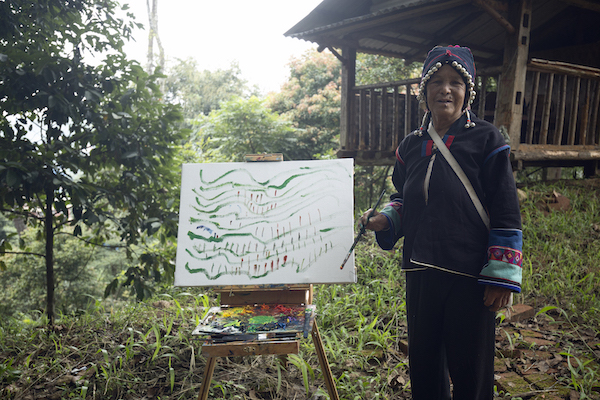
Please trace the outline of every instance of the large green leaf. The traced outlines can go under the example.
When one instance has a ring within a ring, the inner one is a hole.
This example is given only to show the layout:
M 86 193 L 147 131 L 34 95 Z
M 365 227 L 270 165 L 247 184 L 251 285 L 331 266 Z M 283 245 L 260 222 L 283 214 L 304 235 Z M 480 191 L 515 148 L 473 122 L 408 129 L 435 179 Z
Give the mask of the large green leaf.
M 21 175 L 14 169 L 8 169 L 6 173 L 6 183 L 8 187 L 12 188 L 20 184 L 21 180 Z

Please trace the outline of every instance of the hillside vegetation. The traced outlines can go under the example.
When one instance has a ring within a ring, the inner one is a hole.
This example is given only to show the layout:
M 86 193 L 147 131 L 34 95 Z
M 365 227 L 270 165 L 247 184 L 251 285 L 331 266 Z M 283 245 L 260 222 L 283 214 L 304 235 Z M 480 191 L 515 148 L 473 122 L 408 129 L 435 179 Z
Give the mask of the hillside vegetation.
M 22 314 L 0 321 L 0 399 L 196 399 L 206 360 L 200 354 L 201 342 L 190 335 L 207 307 L 219 303 L 213 292 L 191 288 L 184 290 L 173 289 L 150 299 L 117 307 L 99 299 L 86 311 L 76 315 L 59 315 L 51 331 L 42 313 Z M 521 186 L 524 236 L 523 294 L 515 296 L 515 302 L 533 307 L 535 315 L 517 323 L 501 313 L 498 317 L 496 377 L 498 397 L 530 399 L 600 399 L 600 178 Z M 409 399 L 410 393 L 405 343 L 406 337 L 404 290 L 404 278 L 399 268 L 400 251 L 384 252 L 375 245 L 372 235 L 368 235 L 355 250 L 359 282 L 349 285 L 326 285 L 314 287 L 318 313 L 317 319 L 339 394 L 342 399 Z M 299 356 L 289 354 L 287 368 L 274 356 L 219 359 L 208 398 L 245 399 L 323 399 L 328 397 L 312 341 L 303 339 Z

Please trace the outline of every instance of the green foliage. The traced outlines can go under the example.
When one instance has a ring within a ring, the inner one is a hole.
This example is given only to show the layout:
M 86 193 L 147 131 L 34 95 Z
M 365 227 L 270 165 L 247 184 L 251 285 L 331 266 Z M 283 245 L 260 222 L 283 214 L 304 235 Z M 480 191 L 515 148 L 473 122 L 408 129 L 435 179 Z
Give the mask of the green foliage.
M 321 158 L 334 152 L 338 145 L 341 92 L 341 64 L 329 51 L 320 53 L 314 50 L 310 50 L 290 63 L 290 79 L 282 87 L 281 92 L 271 96 L 268 100 L 271 108 L 291 120 L 298 129 L 297 137 L 298 139 L 297 148 L 301 159 Z M 358 85 L 397 81 L 418 75 L 421 64 L 415 63 L 406 66 L 404 60 L 360 53 L 357 57 L 356 80 Z M 355 203 L 357 211 L 366 210 L 383 189 L 387 188 L 389 193 L 393 192 L 392 184 L 386 180 L 391 170 L 388 166 L 356 166 L 355 171 Z
M 310 395 L 309 379 L 315 380 L 315 376 L 314 371 L 308 362 L 304 360 L 299 356 L 295 354 L 289 354 L 288 357 L 290 362 L 294 365 L 301 371 L 302 377 L 303 382 L 305 390 L 307 396 L 311 396 Z
M 97 301 L 85 312 L 76 317 L 62 315 L 54 331 L 44 327 L 44 318 L 35 313 L 0 319 L 0 360 L 1 398 L 23 398 L 43 391 L 47 397 L 76 398 L 94 391 L 98 397 L 132 399 L 142 393 L 151 393 L 157 398 L 196 399 L 206 360 L 199 353 L 199 342 L 191 339 L 190 333 L 209 307 L 217 304 L 214 294 L 196 289 L 192 293 L 169 287 L 164 294 L 139 302 L 109 309 L 103 301 Z M 592 311 L 599 308 L 597 295 L 599 263 L 595 226 L 600 224 L 598 201 L 600 186 L 561 182 L 524 187 L 530 198 L 522 202 L 527 265 L 524 269 L 523 293 L 515 301 L 534 305 L 538 311 L 535 320 L 549 319 L 555 328 L 551 333 L 562 356 L 562 371 L 552 382 L 552 389 L 575 391 L 580 398 L 597 399 L 598 367 L 594 361 L 600 315 Z M 404 290 L 404 274 L 400 272 L 401 247 L 391 253 L 379 249 L 369 232 L 356 248 L 357 284 L 315 286 L 314 299 L 318 311 L 317 322 L 340 398 L 347 399 L 409 399 L 410 395 L 407 360 L 401 345 L 407 336 Z M 312 341 L 303 340 L 299 355 L 290 357 L 288 368 L 283 368 L 278 358 L 272 356 L 219 359 L 209 394 L 212 398 L 251 399 L 282 399 L 327 396 L 322 374 Z M 571 199 L 572 211 L 545 213 L 539 204 L 555 189 Z M 552 247 L 576 248 L 584 264 L 571 257 L 562 258 L 560 268 L 553 266 L 546 242 Z M 511 351 L 523 345 L 521 338 L 508 333 L 505 321 L 499 335 L 506 335 Z M 515 361 L 521 369 L 526 356 Z M 556 222 L 569 219 L 573 226 Z M 576 247 L 577 240 L 586 246 Z
M 270 108 L 290 120 L 297 129 L 296 159 L 314 159 L 319 154 L 324 154 L 337 146 L 336 138 L 339 134 L 340 93 L 341 83 L 341 67 L 339 61 L 329 52 L 320 53 L 314 50 L 309 50 L 300 57 L 292 59 L 290 63 L 290 78 L 282 87 L 280 92 L 271 96 L 268 100 Z
M 388 382 L 400 374 L 406 374 L 406 359 L 398 359 L 400 339 L 406 337 L 404 289 L 404 276 L 400 271 L 400 252 L 387 252 L 380 249 L 373 241 L 373 235 L 369 235 L 357 245 L 356 259 L 358 283 L 349 285 L 321 285 L 315 288 L 315 301 L 317 305 L 319 326 L 333 374 L 337 379 L 336 384 L 342 398 L 362 399 L 369 398 L 394 398 L 395 390 L 404 391 L 403 387 L 391 388 Z M 314 363 L 318 362 L 314 356 L 310 359 Z
M 145 303 L 136 303 L 108 311 L 99 301 L 91 305 L 87 312 L 77 317 L 61 316 L 54 330 L 43 328 L 44 320 L 30 319 L 3 318 L 0 322 L 0 351 L 3 361 L 0 365 L 0 397 L 11 399 L 17 393 L 31 390 L 36 386 L 58 398 L 77 398 L 92 386 L 99 397 L 108 398 L 119 393 L 118 398 L 129 398 L 136 393 L 150 389 L 145 373 L 149 370 L 156 368 L 164 371 L 157 375 L 155 391 L 161 396 L 174 392 L 180 396 L 187 392 L 190 398 L 195 398 L 198 394 L 190 389 L 190 378 L 195 384 L 201 380 L 201 369 L 195 368 L 195 350 L 189 334 L 202 314 L 205 294 L 193 295 L 181 292 Z M 5 351 L 13 352 L 15 348 L 23 349 L 10 359 L 4 359 Z M 46 381 L 47 376 L 61 377 L 57 380 Z M 4 385 L 5 380 L 12 385 Z
M 361 85 L 378 84 L 388 82 L 393 82 L 418 77 L 421 71 L 422 63 L 416 62 L 406 65 L 405 60 L 397 58 L 392 58 L 378 55 L 359 53 L 356 60 L 356 83 L 359 87 Z
M 593 185 L 586 187 L 564 181 L 560 181 L 550 184 L 535 184 L 522 188 L 528 197 L 521 204 L 523 222 L 524 252 L 523 272 L 524 276 L 523 298 L 531 297 L 552 304 L 559 305 L 577 319 L 579 323 L 586 323 L 600 319 L 600 299 L 597 294 L 599 289 L 598 283 L 600 251 L 600 188 Z M 570 209 L 563 211 L 554 211 L 545 205 L 553 200 L 554 192 L 559 193 L 570 200 Z M 585 309 L 585 313 L 576 312 Z
M 0 364 L 0 383 L 11 383 L 19 379 L 21 375 L 21 371 L 14 368 L 12 366 L 14 359 L 9 359 Z
M 16 231 L 12 223 L 12 221 L 8 220 L 4 215 L 0 214 L 0 241 L 5 240 L 13 233 L 17 232 Z
M 124 249 L 117 247 L 118 241 L 113 241 L 112 245 L 107 243 L 100 246 L 90 246 L 81 240 L 66 234 L 58 234 L 54 242 L 55 284 L 55 305 L 58 312 L 63 314 L 79 312 L 88 308 L 89 304 L 95 302 L 94 298 L 100 298 L 110 277 L 120 272 L 126 265 L 127 261 Z M 45 270 L 44 259 L 36 255 L 44 252 L 44 241 L 35 240 L 36 230 L 30 229 L 23 233 L 21 239 L 28 244 L 24 250 L 29 254 L 13 254 L 5 257 L 7 267 L 0 281 L 0 314 L 2 318 L 20 313 L 26 314 L 34 310 L 43 310 L 45 301 Z
M 569 383 L 580 395 L 579 399 L 592 399 L 594 394 L 594 388 L 598 388 L 598 381 L 600 377 L 600 367 L 596 364 L 592 364 L 592 360 L 583 360 L 567 352 L 561 352 L 560 354 L 567 357 L 568 368 L 571 374 L 571 378 Z
M 144 233 L 151 235 L 162 228 L 171 236 L 175 235 L 178 179 L 171 163 L 175 155 L 175 145 L 183 140 L 184 132 L 176 128 L 181 119 L 180 107 L 162 103 L 157 83 L 161 75 L 148 76 L 136 62 L 129 61 L 122 52 L 123 40 L 128 39 L 135 24 L 131 19 L 115 18 L 117 2 L 103 0 L 101 8 L 92 0 L 62 1 L 0 2 L 3 28 L 0 32 L 0 80 L 3 84 L 2 102 L 4 110 L 0 117 L 0 208 L 3 212 L 22 217 L 28 225 L 40 227 L 47 245 L 44 251 L 48 293 L 47 310 L 51 323 L 53 316 L 53 234 L 63 226 L 70 226 L 74 236 L 81 236 L 84 226 L 95 226 L 94 239 L 99 244 L 115 230 L 127 244 L 136 244 Z M 105 58 L 96 66 L 87 65 L 83 60 L 90 55 Z M 5 241 L 0 247 L 0 253 L 7 250 Z
M 386 189 L 386 194 L 382 200 L 382 204 L 386 204 L 391 194 L 397 192 L 391 181 L 391 176 L 392 166 L 355 166 L 355 184 L 354 188 L 355 198 L 355 209 L 358 217 L 362 215 L 365 211 L 374 205 L 382 191 Z
M 203 161 L 220 162 L 243 161 L 246 154 L 272 153 L 283 153 L 286 160 L 297 159 L 296 140 L 293 129 L 288 122 L 267 108 L 264 101 L 254 96 L 248 99 L 238 98 L 221 104 L 221 109 L 212 112 L 200 122 L 200 138 Z
M 237 63 L 232 63 L 229 69 L 219 69 L 212 71 L 207 70 L 199 71 L 196 61 L 190 58 L 185 60 L 178 59 L 176 64 L 168 69 L 167 76 L 165 83 L 166 88 L 165 93 L 166 101 L 173 104 L 180 104 L 183 110 L 183 114 L 186 121 L 192 120 L 201 115 L 208 115 L 211 111 L 219 109 L 220 103 L 231 100 L 236 97 L 244 97 L 249 91 L 247 83 L 241 76 L 241 71 Z

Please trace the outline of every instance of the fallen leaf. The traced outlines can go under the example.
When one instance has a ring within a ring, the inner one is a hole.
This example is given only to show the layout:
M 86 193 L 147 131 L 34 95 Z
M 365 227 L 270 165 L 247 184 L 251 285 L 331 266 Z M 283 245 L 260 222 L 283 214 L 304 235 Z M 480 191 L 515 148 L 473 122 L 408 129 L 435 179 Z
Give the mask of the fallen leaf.
M 393 388 L 400 387 L 404 387 L 406 384 L 406 380 L 402 375 L 398 374 L 399 375 L 392 375 L 388 377 L 388 385 Z
M 550 369 L 550 365 L 545 361 L 540 361 L 536 363 L 537 368 L 543 373 L 545 373 Z
M 562 362 L 565 359 L 559 354 L 555 354 L 554 358 L 548 361 L 550 366 L 553 367 Z

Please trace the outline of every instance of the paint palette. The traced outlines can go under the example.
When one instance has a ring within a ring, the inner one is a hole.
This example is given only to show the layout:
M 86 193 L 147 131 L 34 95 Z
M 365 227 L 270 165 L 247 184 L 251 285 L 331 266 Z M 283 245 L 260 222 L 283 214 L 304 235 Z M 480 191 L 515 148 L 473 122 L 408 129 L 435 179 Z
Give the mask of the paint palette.
M 237 340 L 262 339 L 289 337 L 296 337 L 302 332 L 306 338 L 312 327 L 316 310 L 316 305 L 285 305 L 263 304 L 259 305 L 238 307 L 212 307 L 205 318 L 196 328 L 192 334 L 197 335 L 210 335 L 211 339 Z

